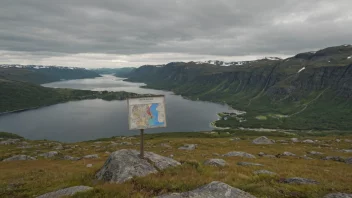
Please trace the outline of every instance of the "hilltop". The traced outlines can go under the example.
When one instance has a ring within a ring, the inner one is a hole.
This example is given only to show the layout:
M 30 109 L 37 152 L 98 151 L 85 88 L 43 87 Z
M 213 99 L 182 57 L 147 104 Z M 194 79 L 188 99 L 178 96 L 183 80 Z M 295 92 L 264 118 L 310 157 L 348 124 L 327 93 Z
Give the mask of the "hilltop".
M 8 139 L 7 138 L 19 138 L 12 135 L 6 135 L 5 139 L 0 139 L 0 197 L 35 197 L 53 191 L 74 186 L 90 186 L 89 191 L 75 194 L 74 197 L 151 197 L 173 193 L 189 191 L 214 181 L 220 181 L 251 194 L 256 197 L 271 197 L 275 198 L 290 197 L 302 198 L 307 197 L 322 197 L 330 193 L 352 193 L 352 186 L 347 184 L 352 183 L 351 151 L 352 133 L 318 132 L 305 132 L 295 133 L 279 132 L 224 131 L 222 132 L 165 133 L 145 135 L 145 147 L 146 151 L 155 153 L 177 161 L 181 164 L 141 177 L 133 177 L 122 183 L 110 183 L 97 179 L 96 174 L 106 163 L 110 163 L 108 159 L 111 154 L 116 154 L 127 151 L 123 149 L 139 150 L 139 137 L 113 137 L 83 142 L 67 143 L 45 140 Z M 21 161 L 16 161 L 14 156 L 22 155 Z M 222 159 L 216 161 L 210 163 L 210 159 Z M 264 135 L 268 138 L 257 138 Z M 305 179 L 292 179 L 297 177 Z M 225 163 L 223 167 L 221 160 Z

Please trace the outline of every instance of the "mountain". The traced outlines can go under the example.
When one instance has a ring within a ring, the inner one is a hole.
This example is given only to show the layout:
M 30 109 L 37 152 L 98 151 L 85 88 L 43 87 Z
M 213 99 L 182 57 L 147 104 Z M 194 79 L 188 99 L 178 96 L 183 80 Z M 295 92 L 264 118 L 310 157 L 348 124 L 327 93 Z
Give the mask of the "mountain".
M 131 72 L 136 68 L 133 67 L 125 67 L 121 68 L 101 68 L 93 69 L 91 70 L 99 74 L 113 74 L 118 77 L 122 77 Z
M 57 89 L 44 87 L 32 83 L 2 79 L 0 77 L 0 113 L 23 110 L 45 106 L 70 101 L 77 100 L 92 99 L 115 100 L 123 100 L 130 97 L 135 97 L 139 94 L 124 92 L 92 91 L 88 90 L 61 89 Z
M 234 64 L 226 66 L 220 62 L 176 62 L 167 64 L 163 66 L 143 66 L 128 74 L 128 81 L 143 82 L 152 88 L 170 90 L 192 99 L 226 103 L 236 109 L 248 112 L 240 116 L 236 115 L 226 116 L 215 123 L 218 127 L 239 127 L 299 129 L 335 129 L 346 130 L 352 128 L 352 50 L 352 45 L 343 45 L 323 49 L 315 52 L 305 52 L 283 60 L 275 58 L 269 58 L 253 61 L 245 61 L 241 64 Z
M 19 81 L 29 82 L 37 84 L 41 84 L 46 83 L 63 80 L 91 78 L 99 77 L 99 73 L 82 68 L 69 67 L 53 66 L 29 65 L 12 65 L 2 64 L 0 67 L 0 78 L 5 79 Z

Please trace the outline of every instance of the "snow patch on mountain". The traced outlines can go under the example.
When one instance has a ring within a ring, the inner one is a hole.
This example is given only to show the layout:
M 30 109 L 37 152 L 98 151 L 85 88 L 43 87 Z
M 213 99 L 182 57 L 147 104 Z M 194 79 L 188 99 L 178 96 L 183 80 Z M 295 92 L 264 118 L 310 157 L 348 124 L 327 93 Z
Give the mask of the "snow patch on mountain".
M 300 69 L 297 73 L 299 73 L 305 69 L 307 68 L 304 67 Z

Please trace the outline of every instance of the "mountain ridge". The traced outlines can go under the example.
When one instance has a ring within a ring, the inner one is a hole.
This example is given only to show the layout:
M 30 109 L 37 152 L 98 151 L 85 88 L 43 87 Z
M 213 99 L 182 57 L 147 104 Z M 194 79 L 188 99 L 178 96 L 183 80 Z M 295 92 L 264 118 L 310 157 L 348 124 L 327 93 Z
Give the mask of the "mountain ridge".
M 309 129 L 351 129 L 352 125 L 348 120 L 352 120 L 352 112 L 346 110 L 352 109 L 352 60 L 347 58 L 352 54 L 352 45 L 343 45 L 321 49 L 308 57 L 303 53 L 281 60 L 271 60 L 265 59 L 254 61 L 238 66 L 219 66 L 205 63 L 200 65 L 194 62 L 182 63 L 169 63 L 162 67 L 142 66 L 127 75 L 129 81 L 146 83 L 148 87 L 152 88 L 170 90 L 176 93 L 192 99 L 224 103 L 240 110 L 249 111 L 244 117 L 248 122 L 237 122 L 237 118 L 232 118 L 225 120 L 220 119 L 216 124 L 222 127 L 253 127 Z M 265 116 L 267 120 L 257 120 L 257 116 Z

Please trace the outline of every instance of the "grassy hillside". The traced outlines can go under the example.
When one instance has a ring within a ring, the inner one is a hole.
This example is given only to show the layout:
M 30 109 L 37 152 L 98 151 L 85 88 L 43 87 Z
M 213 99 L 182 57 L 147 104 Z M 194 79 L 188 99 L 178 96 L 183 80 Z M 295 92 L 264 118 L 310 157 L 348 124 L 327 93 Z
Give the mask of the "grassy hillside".
M 222 133 L 218 134 L 190 133 L 170 133 L 145 135 L 145 149 L 163 156 L 173 155 L 174 159 L 182 163 L 180 167 L 170 168 L 155 174 L 133 179 L 121 184 L 111 184 L 96 180 L 94 175 L 103 165 L 111 152 L 121 149 L 139 149 L 139 138 L 128 138 L 114 137 L 94 141 L 80 142 L 70 144 L 41 140 L 32 141 L 26 139 L 27 144 L 19 142 L 11 145 L 0 145 L 0 160 L 18 154 L 27 155 L 35 157 L 42 153 L 55 150 L 59 143 L 65 149 L 57 150 L 59 154 L 52 158 L 37 157 L 35 161 L 20 161 L 0 162 L 0 197 L 35 197 L 48 192 L 77 185 L 85 185 L 95 187 L 92 191 L 74 195 L 73 197 L 114 197 L 129 198 L 150 197 L 175 192 L 182 192 L 194 189 L 212 181 L 220 181 L 250 193 L 259 198 L 271 197 L 276 198 L 290 197 L 299 198 L 320 198 L 329 193 L 336 192 L 352 193 L 352 175 L 352 169 L 351 164 L 329 160 L 320 160 L 325 156 L 340 156 L 344 158 L 351 157 L 350 153 L 340 151 L 351 147 L 351 134 L 322 136 L 312 133 L 304 133 L 305 137 L 290 133 L 265 133 L 270 139 L 288 141 L 288 144 L 258 145 L 252 144 L 251 141 L 264 133 L 234 131 L 230 134 Z M 310 185 L 284 184 L 281 180 L 292 177 L 302 177 L 316 180 L 320 184 Z M 255 159 L 236 157 L 224 157 L 220 155 L 232 151 L 241 151 L 256 155 Z M 203 165 L 204 161 L 213 158 L 222 158 L 229 164 L 224 167 L 214 167 Z M 68 155 L 76 157 L 81 157 L 90 154 L 99 154 L 99 159 L 84 159 L 77 161 L 64 161 L 63 156 Z M 296 154 L 296 156 L 284 156 L 277 158 L 258 157 L 257 153 L 262 152 L 273 155 L 280 154 L 286 151 Z M 296 137 L 301 140 L 308 139 L 317 140 L 315 144 L 297 143 L 291 143 L 290 137 Z M 278 174 L 274 176 L 256 175 L 252 172 L 261 169 L 269 170 Z M 179 150 L 180 145 L 187 144 L 198 144 L 196 149 L 191 151 Z M 263 165 L 259 167 L 253 166 L 240 166 L 236 164 L 241 161 L 259 163 Z M 323 153 L 322 155 L 309 155 L 309 151 L 317 151 Z M 166 143 L 172 148 L 164 148 L 160 143 Z M 308 155 L 312 159 L 299 158 L 304 155 Z M 120 144 L 128 141 L 131 145 Z M 26 145 L 28 148 L 21 148 L 20 145 Z M 232 138 L 242 139 L 234 142 Z M 92 164 L 91 168 L 86 167 L 87 164 Z
M 145 82 L 149 88 L 171 90 L 188 98 L 229 104 L 232 108 L 248 112 L 240 117 L 230 116 L 216 122 L 216 126 L 234 128 L 241 127 L 299 129 L 334 129 L 347 130 L 352 128 L 352 95 L 352 58 L 348 58 L 352 55 L 352 45 L 346 45 L 323 49 L 316 52 L 302 53 L 284 60 L 276 59 L 265 59 L 254 61 L 247 61 L 240 65 L 220 66 L 204 63 L 169 63 L 163 67 L 145 66 L 139 68 L 129 74 L 128 81 Z
M 74 100 L 95 99 L 99 98 L 105 100 L 123 100 L 129 97 L 133 97 L 138 96 L 138 94 L 125 92 L 111 92 L 103 91 L 101 92 L 85 90 L 59 89 L 48 88 L 33 84 L 24 82 L 16 81 L 9 80 L 0 78 L 0 113 L 5 112 L 38 107 L 50 105 Z

